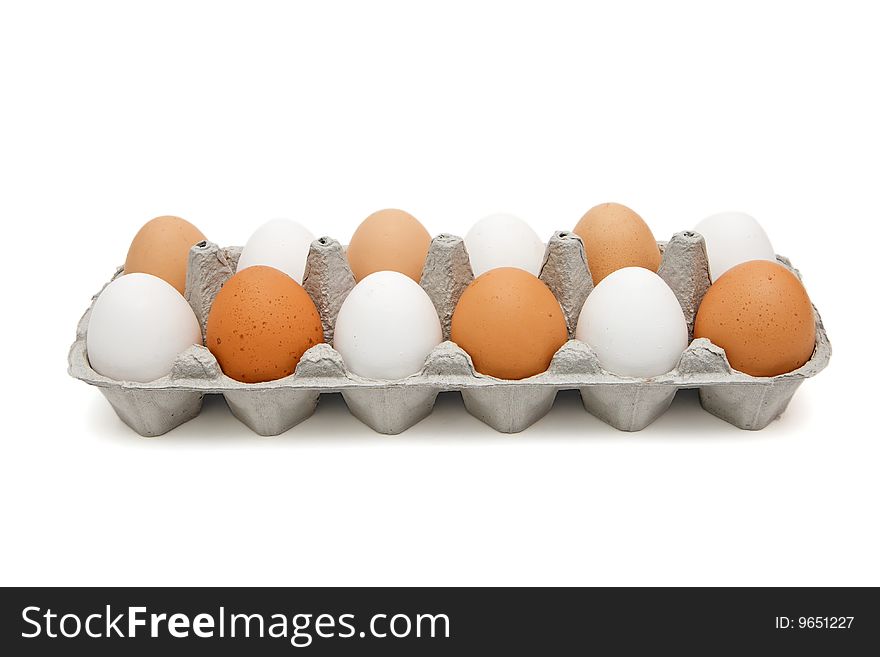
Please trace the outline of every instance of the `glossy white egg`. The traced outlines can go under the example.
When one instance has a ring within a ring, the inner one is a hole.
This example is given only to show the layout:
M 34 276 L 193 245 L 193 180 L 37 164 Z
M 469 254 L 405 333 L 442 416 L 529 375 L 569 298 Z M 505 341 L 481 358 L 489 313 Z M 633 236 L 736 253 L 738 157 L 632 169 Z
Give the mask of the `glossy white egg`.
M 474 224 L 464 238 L 474 276 L 477 277 L 489 270 L 501 267 L 516 267 L 537 276 L 540 272 L 545 250 L 545 245 L 534 230 L 523 220 L 510 214 L 493 214 L 482 219 Z
M 291 276 L 297 283 L 302 284 L 303 277 L 310 246 L 315 239 L 314 235 L 299 223 L 286 219 L 281 218 L 271 220 L 258 228 L 251 236 L 243 248 L 238 264 L 237 272 L 254 265 L 263 265 L 273 267 Z
M 88 324 L 86 341 L 89 363 L 95 371 L 109 378 L 123 381 L 150 382 L 170 373 L 173 362 L 178 355 L 194 344 L 201 344 L 201 330 L 193 310 L 181 294 L 167 282 L 153 275 L 141 273 L 131 273 L 118 278 L 105 287 L 92 307 Z
M 753 260 L 761 260 L 776 261 L 775 252 L 766 232 L 754 218 L 747 214 L 739 212 L 723 212 L 704 218 L 693 230 L 701 234 L 705 240 L 711 278 L 712 283 L 729 269 L 741 263 Z
M 340 353 L 349 371 L 362 377 L 391 380 L 404 378 L 421 370 L 429 353 L 442 341 L 442 330 L 436 309 L 427 294 L 420 285 L 404 274 L 390 271 L 380 271 L 368 275 L 353 288 L 341 306 L 334 330 L 334 348 Z
M 631 377 L 654 377 L 671 371 L 677 364 L 688 343 L 687 324 L 679 302 L 670 288 L 657 274 L 641 267 L 627 267 L 615 271 L 604 278 L 588 296 L 579 316 L 575 337 L 589 345 L 597 355 L 603 369 L 614 374 Z

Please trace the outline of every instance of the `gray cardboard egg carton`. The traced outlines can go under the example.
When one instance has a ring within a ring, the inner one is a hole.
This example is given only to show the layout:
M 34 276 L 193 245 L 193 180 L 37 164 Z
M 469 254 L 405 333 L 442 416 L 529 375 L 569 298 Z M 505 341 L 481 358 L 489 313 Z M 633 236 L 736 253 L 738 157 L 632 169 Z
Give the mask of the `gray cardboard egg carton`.
M 432 351 L 421 372 L 396 382 L 365 379 L 348 371 L 339 353 L 332 349 L 333 329 L 341 304 L 355 284 L 342 244 L 327 237 L 312 242 L 303 284 L 320 311 L 326 342 L 306 351 L 292 376 L 269 382 L 246 385 L 224 375 L 209 349 L 196 345 L 179 355 L 169 375 L 146 384 L 111 380 L 90 369 L 85 340 L 90 308 L 81 319 L 69 356 L 69 374 L 101 389 L 121 419 L 142 436 L 158 436 L 198 415 L 204 394 L 222 394 L 233 414 L 259 435 L 279 435 L 312 415 L 322 393 L 341 392 L 352 414 L 379 433 L 398 434 L 429 415 L 439 392 L 459 390 L 468 412 L 502 433 L 521 432 L 550 411 L 558 390 L 579 389 L 586 411 L 624 432 L 641 430 L 664 413 L 679 388 L 698 388 L 703 409 L 743 429 L 758 430 L 782 414 L 800 383 L 824 369 L 832 352 L 819 315 L 815 312 L 817 339 L 813 358 L 798 370 L 772 378 L 757 378 L 732 370 L 722 349 L 705 339 L 693 340 L 672 372 L 648 379 L 622 377 L 604 371 L 589 346 L 572 338 L 557 351 L 547 371 L 524 380 L 502 380 L 475 372 L 470 356 L 448 339 L 452 314 L 458 299 L 473 277 L 463 239 L 443 233 L 432 240 L 421 281 L 440 317 L 446 341 Z M 568 232 L 556 232 L 548 243 L 540 276 L 558 298 L 565 315 L 569 336 L 573 336 L 579 312 L 593 285 L 580 237 Z M 677 295 L 692 333 L 696 310 L 710 283 L 703 237 L 691 232 L 681 232 L 659 245 L 663 253 L 659 274 Z M 207 241 L 191 249 L 185 294 L 201 324 L 204 335 L 208 313 L 218 291 L 236 269 L 240 247 L 221 248 Z M 779 261 L 791 269 L 789 261 L 779 256 Z

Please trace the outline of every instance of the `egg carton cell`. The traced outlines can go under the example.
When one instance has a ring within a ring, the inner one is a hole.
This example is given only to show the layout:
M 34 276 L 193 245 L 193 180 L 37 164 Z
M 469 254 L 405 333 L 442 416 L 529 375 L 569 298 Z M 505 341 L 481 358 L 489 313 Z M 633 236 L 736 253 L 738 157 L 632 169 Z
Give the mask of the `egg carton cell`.
M 333 328 L 342 302 L 356 284 L 341 243 L 325 236 L 312 242 L 302 283 L 320 313 L 325 341 L 306 350 L 293 375 L 262 383 L 242 383 L 224 375 L 210 350 L 194 345 L 178 356 L 169 375 L 148 383 L 117 381 L 98 374 L 90 367 L 85 344 L 90 308 L 81 319 L 68 359 L 70 375 L 99 388 L 123 421 L 141 435 L 156 437 L 197 416 L 205 394 L 223 394 L 233 415 L 259 435 L 279 435 L 312 415 L 322 393 L 341 393 L 351 413 L 379 433 L 396 435 L 428 416 L 440 391 L 460 391 L 467 411 L 499 432 L 514 433 L 525 429 L 549 412 L 559 390 L 579 390 L 586 411 L 622 431 L 640 431 L 664 413 L 678 389 L 697 388 L 703 409 L 742 429 L 759 430 L 778 418 L 801 383 L 826 367 L 832 351 L 818 312 L 814 310 L 817 343 L 811 359 L 797 370 L 774 377 L 754 377 L 731 369 L 723 349 L 704 338 L 692 340 L 672 372 L 646 379 L 619 376 L 603 370 L 595 353 L 584 343 L 570 338 L 555 354 L 547 371 L 523 380 L 503 380 L 475 372 L 470 356 L 449 339 L 451 317 L 457 301 L 473 277 L 464 241 L 456 236 L 442 234 L 433 238 L 420 282 L 437 309 L 445 340 L 430 353 L 421 372 L 397 381 L 369 380 L 347 371 L 341 355 L 332 348 Z M 540 276 L 557 298 L 564 313 L 569 338 L 573 337 L 580 311 L 593 286 L 581 239 L 571 232 L 556 232 L 548 242 Z M 695 314 L 710 282 L 703 238 L 694 232 L 682 232 L 658 244 L 663 255 L 658 273 L 674 292 L 682 308 L 692 337 Z M 185 295 L 201 325 L 203 339 L 209 310 L 221 286 L 235 273 L 241 249 L 201 242 L 190 250 Z M 777 256 L 778 261 L 798 275 L 787 259 Z

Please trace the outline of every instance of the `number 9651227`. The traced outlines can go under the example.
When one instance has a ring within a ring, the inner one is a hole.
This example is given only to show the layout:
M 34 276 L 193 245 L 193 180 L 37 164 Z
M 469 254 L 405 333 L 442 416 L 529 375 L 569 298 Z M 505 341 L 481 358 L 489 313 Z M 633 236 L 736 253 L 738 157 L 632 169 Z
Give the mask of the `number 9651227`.
M 854 619 L 854 616 L 800 616 L 797 621 L 799 629 L 849 629 Z

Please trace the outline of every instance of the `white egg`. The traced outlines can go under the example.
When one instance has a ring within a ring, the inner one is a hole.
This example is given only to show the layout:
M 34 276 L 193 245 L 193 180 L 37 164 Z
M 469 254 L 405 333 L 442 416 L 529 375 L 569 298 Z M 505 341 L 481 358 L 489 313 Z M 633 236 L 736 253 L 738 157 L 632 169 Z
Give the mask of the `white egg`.
M 626 267 L 613 272 L 603 279 L 588 296 L 579 316 L 575 337 L 589 345 L 597 355 L 601 366 L 608 372 L 631 377 L 653 377 L 669 372 L 675 367 L 688 344 L 687 324 L 679 302 L 670 288 L 657 274 L 641 267 Z
M 755 219 L 747 214 L 739 212 L 724 212 L 706 217 L 693 229 L 705 238 L 711 281 L 715 281 L 729 269 L 741 263 L 753 260 L 763 260 L 776 261 L 775 252 L 765 231 Z
M 334 332 L 334 347 L 341 355 L 349 371 L 367 378 L 391 380 L 404 378 L 421 370 L 429 353 L 442 341 L 442 330 L 436 309 L 425 291 L 409 277 L 398 272 L 380 271 L 369 275 L 360 281 L 347 296 L 339 311 Z
M 306 262 L 310 247 L 315 238 L 311 232 L 298 223 L 287 219 L 280 218 L 271 220 L 258 228 L 250 237 L 242 250 L 237 269 L 238 272 L 250 266 L 261 265 L 273 267 L 286 273 L 298 283 L 302 283 Z
M 501 267 L 515 267 L 529 272 L 537 276 L 542 265 L 546 246 L 531 227 L 521 219 L 509 214 L 493 214 L 482 219 L 474 224 L 464 238 L 474 276 L 479 276 L 489 270 Z
M 118 278 L 105 287 L 92 307 L 88 324 L 86 340 L 89 363 L 96 372 L 112 379 L 124 381 L 150 382 L 168 374 L 176 357 L 192 345 L 202 343 L 200 327 L 194 312 L 181 294 L 164 280 L 150 274 L 132 273 Z

